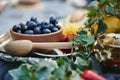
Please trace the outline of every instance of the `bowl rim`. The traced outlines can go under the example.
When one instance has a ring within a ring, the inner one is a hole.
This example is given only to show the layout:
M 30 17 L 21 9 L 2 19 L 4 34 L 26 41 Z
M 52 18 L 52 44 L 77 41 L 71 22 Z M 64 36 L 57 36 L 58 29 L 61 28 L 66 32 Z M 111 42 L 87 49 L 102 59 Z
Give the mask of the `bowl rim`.
M 26 34 L 18 33 L 12 30 L 14 29 L 10 28 L 10 33 L 17 34 L 15 35 L 27 36 L 37 36 L 35 37 L 40 36 L 48 36 L 53 35 L 59 33 L 63 31 L 63 29 L 60 25 L 60 29 L 58 31 L 46 34 L 29 34 L 31 35 Z
M 103 45 L 106 46 L 113 48 L 120 48 L 120 45 L 108 44 L 110 45 L 106 44 L 103 44 L 102 40 L 101 42 L 101 37 L 105 37 L 109 35 L 107 34 L 101 34 L 103 35 L 99 35 L 97 39 L 98 43 Z M 117 34 L 113 34 L 114 38 L 116 35 Z

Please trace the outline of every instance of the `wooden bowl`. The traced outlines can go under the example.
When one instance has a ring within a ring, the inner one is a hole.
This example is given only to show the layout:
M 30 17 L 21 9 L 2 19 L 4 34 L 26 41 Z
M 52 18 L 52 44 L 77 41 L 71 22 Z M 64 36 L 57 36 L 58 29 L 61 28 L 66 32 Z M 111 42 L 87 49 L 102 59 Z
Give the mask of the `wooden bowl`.
M 19 3 L 19 4 L 28 5 L 32 5 L 40 2 L 40 0 L 20 0 Z
M 11 29 L 10 28 L 10 33 L 14 41 L 15 40 L 31 40 L 33 42 L 57 42 L 61 41 L 61 37 L 63 36 L 62 31 L 63 31 L 62 27 L 59 28 L 61 29 L 56 32 L 51 33 L 47 34 L 35 34 L 31 35 L 18 33 L 14 31 Z

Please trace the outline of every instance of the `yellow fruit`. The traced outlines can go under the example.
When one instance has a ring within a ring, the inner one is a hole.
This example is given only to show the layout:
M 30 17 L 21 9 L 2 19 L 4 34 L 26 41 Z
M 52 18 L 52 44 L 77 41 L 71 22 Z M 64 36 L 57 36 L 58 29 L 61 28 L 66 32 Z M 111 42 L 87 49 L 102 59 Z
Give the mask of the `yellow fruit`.
M 106 36 L 103 40 L 103 44 L 110 45 L 108 44 L 113 44 L 113 43 L 115 40 L 115 38 L 107 36 L 107 38 Z
M 119 18 L 115 16 L 110 16 L 106 17 L 103 21 L 107 26 L 106 34 L 107 33 L 120 33 L 120 18 Z M 98 29 L 98 25 L 95 24 L 93 27 L 94 31 L 94 33 L 96 33 Z
M 94 33 L 95 35 L 98 29 L 98 25 L 96 23 L 93 27 Z
M 68 23 L 64 25 L 63 30 L 63 34 L 66 36 L 70 34 L 72 34 L 77 35 L 77 31 L 82 29 L 84 27 L 82 26 L 78 26 L 77 24 L 73 23 Z

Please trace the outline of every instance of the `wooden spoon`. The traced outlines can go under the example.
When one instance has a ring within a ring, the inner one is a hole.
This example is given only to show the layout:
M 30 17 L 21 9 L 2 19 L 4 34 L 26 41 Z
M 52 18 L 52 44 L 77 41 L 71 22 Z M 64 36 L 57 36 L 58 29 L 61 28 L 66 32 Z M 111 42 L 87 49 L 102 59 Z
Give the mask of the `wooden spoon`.
M 40 49 L 52 49 L 56 48 L 61 49 L 70 49 L 72 47 L 72 43 L 70 42 L 52 42 L 40 43 L 32 42 L 28 40 L 15 40 L 17 41 L 12 41 L 5 45 L 4 48 L 6 51 L 7 52 L 12 55 L 22 56 L 27 55 L 30 51 L 34 51 Z

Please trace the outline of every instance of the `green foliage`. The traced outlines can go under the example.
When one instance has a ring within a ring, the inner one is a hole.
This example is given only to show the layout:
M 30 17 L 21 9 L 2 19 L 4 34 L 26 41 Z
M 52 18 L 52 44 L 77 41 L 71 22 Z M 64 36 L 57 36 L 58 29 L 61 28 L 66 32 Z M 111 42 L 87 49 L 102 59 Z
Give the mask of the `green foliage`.
M 38 63 L 33 64 L 29 64 L 25 63 L 21 65 L 18 69 L 11 70 L 10 73 L 12 76 L 14 80 L 81 80 L 80 75 L 76 70 L 76 68 L 79 68 L 80 71 L 81 69 L 79 67 L 73 68 L 76 64 L 78 67 L 78 65 L 82 67 L 82 65 L 83 64 L 84 66 L 83 67 L 84 69 L 86 65 L 86 69 L 88 65 L 89 64 L 85 65 L 84 65 L 85 64 L 82 59 L 79 59 L 83 61 L 76 60 L 77 62 L 81 62 L 82 64 L 81 64 L 77 63 L 75 63 L 69 59 L 67 58 L 60 58 L 56 60 L 44 60 L 44 59 L 39 61 Z
M 89 19 L 87 23 L 86 21 L 86 27 L 92 28 L 94 24 L 100 24 L 98 26 L 98 30 L 96 34 L 103 33 L 105 32 L 107 28 L 105 27 L 107 27 L 102 21 L 106 18 L 108 14 L 111 15 L 117 16 L 120 17 L 120 0 L 96 0 L 92 2 L 91 3 L 89 6 L 91 8 L 89 13 L 88 14 Z M 92 30 L 91 32 L 93 32 Z
M 78 68 L 82 70 L 83 71 L 86 69 L 92 69 L 92 62 L 91 58 L 87 59 L 87 60 L 80 57 L 76 57 L 76 59 L 75 63 L 77 64 Z
M 78 73 L 72 69 L 69 63 L 67 63 L 63 65 L 58 68 L 58 69 L 53 72 L 53 74 L 54 74 L 52 78 L 54 77 L 54 80 L 74 80 L 76 78 L 76 80 L 78 79 L 79 80 L 80 80 L 80 77 Z
M 110 6 L 106 6 L 106 11 L 107 13 L 115 15 L 115 9 L 114 8 Z
M 24 64 L 22 65 L 17 69 L 10 71 L 11 76 L 15 79 L 13 80 L 37 80 L 36 76 L 34 74 L 34 66 L 29 64 Z
M 95 9 L 91 9 L 91 12 L 88 13 L 88 16 L 91 17 L 95 17 L 98 12 L 99 11 Z
M 87 6 L 90 7 L 93 9 L 96 9 L 96 11 L 99 7 L 99 2 L 98 1 L 94 1 L 92 2 Z
M 90 45 L 94 43 L 94 35 L 88 36 L 87 35 L 87 31 L 86 31 L 82 30 L 84 31 L 79 31 L 77 34 L 77 36 L 75 40 L 75 42 L 79 43 L 81 46 L 86 46 Z
M 98 24 L 97 22 L 98 28 L 98 29 L 96 33 L 97 34 L 101 33 L 105 33 L 106 29 L 107 29 L 107 25 L 101 20 L 99 20 Z
M 35 74 L 38 80 L 46 80 L 50 79 L 52 75 L 51 72 L 57 68 L 58 68 L 58 66 L 56 62 L 57 61 L 53 61 L 49 60 L 51 61 L 41 60 L 40 61 L 36 66 L 36 69 Z

